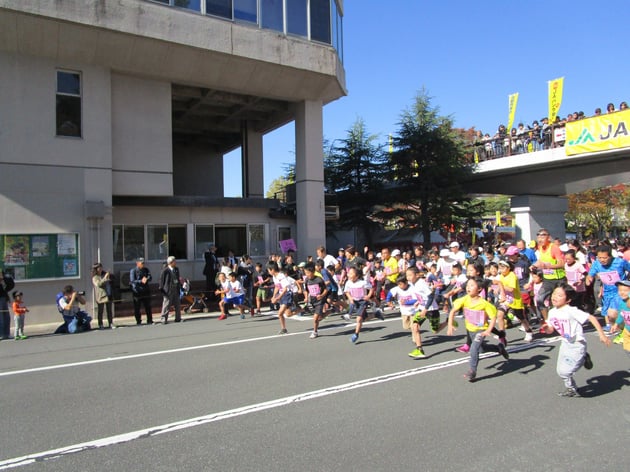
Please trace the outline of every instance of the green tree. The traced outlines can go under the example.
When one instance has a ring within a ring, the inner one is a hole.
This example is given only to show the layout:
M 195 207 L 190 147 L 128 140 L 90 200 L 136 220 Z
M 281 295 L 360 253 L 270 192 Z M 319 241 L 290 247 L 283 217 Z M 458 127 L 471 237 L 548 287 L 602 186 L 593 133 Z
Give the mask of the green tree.
M 364 121 L 359 118 L 346 133 L 346 137 L 342 139 L 337 139 L 324 148 L 324 171 L 325 185 L 327 194 L 335 194 L 340 213 L 339 221 L 329 223 L 329 229 L 345 229 L 358 228 L 364 236 L 368 245 L 372 244 L 372 234 L 374 229 L 380 228 L 380 224 L 371 217 L 375 206 L 381 200 L 384 179 L 387 174 L 387 159 L 382 146 L 377 141 L 377 136 L 368 132 Z
M 466 193 L 461 183 L 473 173 L 474 166 L 466 154 L 466 143 L 459 131 L 453 128 L 453 121 L 451 117 L 440 115 L 438 108 L 433 106 L 426 90 L 422 89 L 417 95 L 413 105 L 402 112 L 398 130 L 393 139 L 394 150 L 390 156 L 390 170 L 389 181 L 392 188 L 384 193 L 387 198 L 387 207 L 378 215 L 382 221 L 388 220 L 398 227 L 415 228 L 421 229 L 425 244 L 430 244 L 431 231 L 439 230 L 444 227 L 468 225 L 481 216 L 484 210 L 483 202 L 472 200 Z

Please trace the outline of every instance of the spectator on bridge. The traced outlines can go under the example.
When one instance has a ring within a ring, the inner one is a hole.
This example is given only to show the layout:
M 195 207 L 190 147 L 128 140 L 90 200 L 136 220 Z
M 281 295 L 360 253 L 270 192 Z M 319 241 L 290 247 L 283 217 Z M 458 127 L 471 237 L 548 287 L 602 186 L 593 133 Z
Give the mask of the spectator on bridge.
M 607 108 L 607 113 L 611 113 L 615 112 L 615 107 L 613 103 L 608 103 Z
M 619 106 L 619 111 L 624 110 L 628 108 L 627 102 L 623 101 L 622 101 Z
M 602 113 L 602 111 L 600 107 L 597 107 L 594 112 L 594 116 L 600 116 Z

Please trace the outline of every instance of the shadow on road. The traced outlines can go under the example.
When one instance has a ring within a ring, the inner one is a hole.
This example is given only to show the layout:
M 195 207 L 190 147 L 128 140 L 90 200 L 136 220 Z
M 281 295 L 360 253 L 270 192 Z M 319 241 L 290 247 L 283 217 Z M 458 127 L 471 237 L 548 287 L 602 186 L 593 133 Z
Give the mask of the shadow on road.
M 480 376 L 480 370 L 477 371 L 477 377 L 476 381 L 486 380 L 517 372 L 521 374 L 527 374 L 536 370 L 544 366 L 546 361 L 550 359 L 549 356 L 538 354 L 526 359 L 519 359 L 501 360 L 484 368 L 483 370 L 497 369 L 496 371 L 489 375 Z
M 630 386 L 630 372 L 626 371 L 617 371 L 607 375 L 602 375 L 588 379 L 587 381 L 587 385 L 579 389 L 580 394 L 582 397 L 591 398 L 611 393 L 618 390 L 621 390 L 623 386 Z

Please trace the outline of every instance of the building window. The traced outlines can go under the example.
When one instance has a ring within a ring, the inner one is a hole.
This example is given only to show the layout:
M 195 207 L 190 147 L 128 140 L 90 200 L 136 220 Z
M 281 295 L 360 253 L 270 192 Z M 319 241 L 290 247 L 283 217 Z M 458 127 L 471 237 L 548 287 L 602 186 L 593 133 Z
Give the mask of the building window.
M 286 0 L 287 15 L 287 33 L 306 37 L 308 36 L 307 17 L 307 0 Z
M 149 260 L 164 260 L 169 256 L 173 256 L 177 259 L 187 259 L 187 246 L 186 225 L 147 225 L 147 248 Z
M 57 70 L 57 76 L 56 99 L 56 136 L 82 137 L 81 97 L 81 74 L 78 72 L 72 72 Z
M 144 248 L 144 226 L 113 225 L 113 253 L 114 261 L 119 262 L 134 261 L 140 257 L 145 257 Z
M 311 34 L 311 39 L 329 44 L 331 44 L 331 13 L 330 0 L 310 0 L 310 12 Z
M 201 0 L 174 0 L 173 2 L 173 6 L 192 10 L 199 12 L 201 11 Z
M 261 27 L 277 31 L 284 32 L 283 14 L 283 0 L 260 0 L 261 6 Z
M 232 0 L 206 0 L 206 14 L 220 17 L 228 19 L 232 19 Z
M 258 19 L 257 8 L 257 0 L 234 0 L 234 19 L 236 20 L 249 22 L 253 23 L 257 23 Z
M 214 245 L 215 238 L 214 235 L 214 225 L 196 225 L 195 230 L 195 259 L 199 260 L 204 258 L 204 254 L 210 245 Z
M 265 224 L 248 224 L 249 242 L 249 250 L 248 254 L 253 257 L 266 256 L 265 232 Z
M 215 227 L 215 244 L 217 247 L 217 255 L 223 257 L 227 257 L 229 250 L 233 251 L 238 258 L 247 252 L 247 238 L 246 225 L 241 226 L 219 226 Z

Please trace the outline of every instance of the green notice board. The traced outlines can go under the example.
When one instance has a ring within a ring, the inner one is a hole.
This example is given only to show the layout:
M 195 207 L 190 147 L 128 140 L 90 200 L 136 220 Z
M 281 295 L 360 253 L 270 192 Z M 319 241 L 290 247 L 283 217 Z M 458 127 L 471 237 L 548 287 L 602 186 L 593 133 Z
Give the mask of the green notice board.
M 79 233 L 68 233 L 66 234 L 48 234 L 0 235 L 0 254 L 2 258 L 2 267 L 5 272 L 12 274 L 15 280 L 55 279 L 60 278 L 79 278 Z

